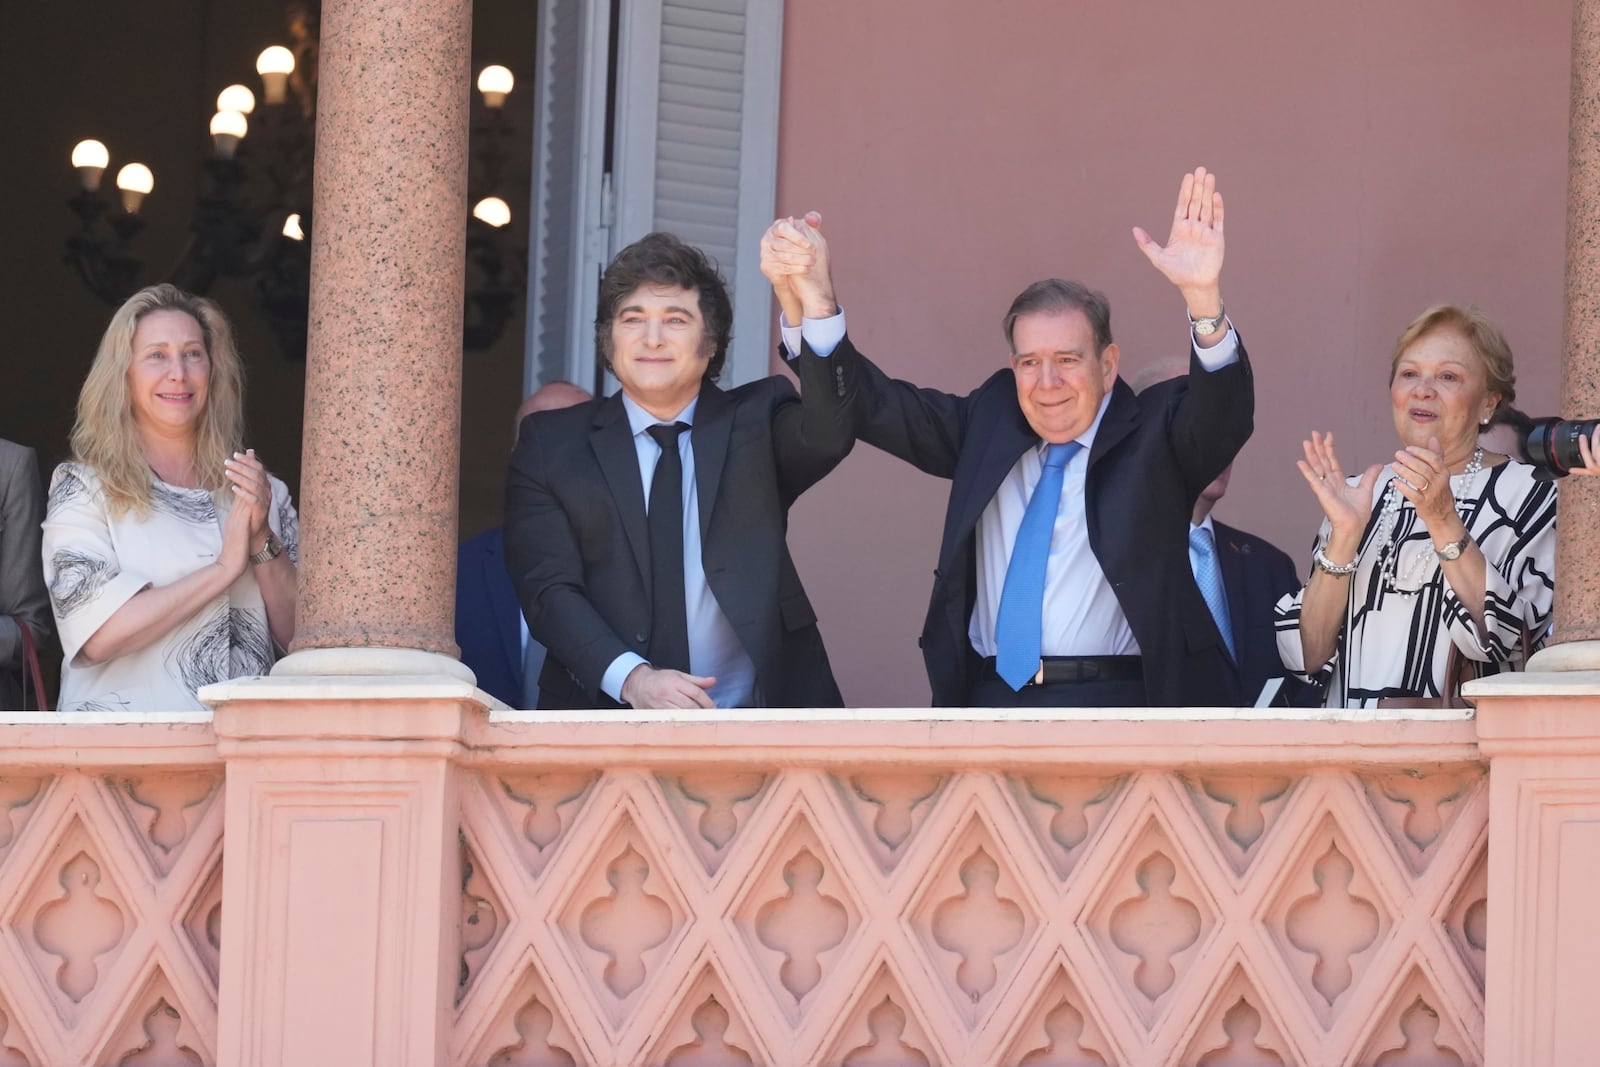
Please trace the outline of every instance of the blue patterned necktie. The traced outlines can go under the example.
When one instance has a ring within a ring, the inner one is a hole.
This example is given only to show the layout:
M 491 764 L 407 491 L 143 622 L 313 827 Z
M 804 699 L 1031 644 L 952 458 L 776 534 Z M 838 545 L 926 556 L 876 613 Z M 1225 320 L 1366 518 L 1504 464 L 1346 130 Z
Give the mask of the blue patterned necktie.
M 1041 659 L 1042 611 L 1047 561 L 1066 465 L 1082 446 L 1077 442 L 1048 445 L 1044 466 L 1017 531 L 996 616 L 996 673 L 1014 690 L 1020 690 L 1037 674 Z
M 1215 551 L 1212 532 L 1205 527 L 1191 527 L 1189 538 L 1190 548 L 1194 555 L 1194 575 L 1198 586 L 1215 622 L 1230 656 L 1236 660 L 1236 656 L 1230 612 L 1221 579 L 1220 570 Z

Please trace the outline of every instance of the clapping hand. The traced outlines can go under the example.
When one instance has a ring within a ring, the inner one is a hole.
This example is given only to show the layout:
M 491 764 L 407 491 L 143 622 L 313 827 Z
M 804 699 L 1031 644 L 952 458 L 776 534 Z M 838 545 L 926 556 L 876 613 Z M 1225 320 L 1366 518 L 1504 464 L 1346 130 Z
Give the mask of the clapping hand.
M 235 500 L 224 525 L 224 540 L 221 561 L 241 574 L 248 562 L 248 557 L 265 543 L 268 529 L 268 512 L 272 497 L 269 474 L 251 449 L 243 453 L 236 453 L 225 463 L 225 471 Z
M 1450 484 L 1450 473 L 1444 462 L 1439 439 L 1430 437 L 1427 448 L 1412 445 L 1396 452 L 1396 458 L 1391 467 L 1395 474 L 1395 486 L 1399 493 L 1412 503 L 1425 528 L 1432 533 L 1454 532 L 1450 529 L 1458 518 L 1455 499 Z
M 1215 176 L 1202 167 L 1184 177 L 1181 184 L 1171 232 L 1165 247 L 1159 244 L 1141 227 L 1133 227 L 1133 235 L 1140 248 L 1155 267 L 1183 293 L 1191 314 L 1196 317 L 1213 316 L 1221 312 L 1220 275 L 1224 257 L 1224 213 L 1222 195 L 1217 192 Z
M 1372 508 L 1372 491 L 1381 470 L 1379 464 L 1369 467 L 1354 486 L 1349 484 L 1335 453 L 1332 433 L 1322 434 L 1314 431 L 1311 440 L 1303 442 L 1305 457 L 1296 464 L 1322 506 L 1334 536 L 1343 533 L 1359 538 Z

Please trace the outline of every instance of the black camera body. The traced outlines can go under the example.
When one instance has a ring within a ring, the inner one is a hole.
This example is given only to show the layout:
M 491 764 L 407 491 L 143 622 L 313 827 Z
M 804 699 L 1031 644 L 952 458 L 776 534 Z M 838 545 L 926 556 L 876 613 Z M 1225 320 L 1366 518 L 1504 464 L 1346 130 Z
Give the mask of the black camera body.
M 1572 469 L 1585 466 L 1578 442 L 1583 438 L 1591 438 L 1600 423 L 1600 419 L 1566 420 L 1554 417 L 1527 420 L 1526 425 L 1516 425 L 1517 445 L 1522 459 L 1536 468 L 1535 477 L 1542 481 L 1565 477 Z

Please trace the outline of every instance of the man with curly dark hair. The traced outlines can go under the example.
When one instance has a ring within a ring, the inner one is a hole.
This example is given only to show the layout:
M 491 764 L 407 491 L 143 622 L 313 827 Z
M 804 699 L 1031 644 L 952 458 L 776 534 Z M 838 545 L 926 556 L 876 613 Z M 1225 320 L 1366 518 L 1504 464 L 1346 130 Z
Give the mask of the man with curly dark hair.
M 597 355 L 621 385 L 619 394 L 525 419 L 508 471 L 505 540 L 507 563 L 532 636 L 550 650 L 539 679 L 541 708 L 647 707 L 838 706 L 842 703 L 810 604 L 785 543 L 788 510 L 799 495 L 833 469 L 853 447 L 850 410 L 855 396 L 854 351 L 848 347 L 794 362 L 801 389 L 776 376 L 726 389 L 716 384 L 731 340 L 732 308 L 725 283 L 706 254 L 669 234 L 654 232 L 620 252 L 602 277 L 595 323 Z

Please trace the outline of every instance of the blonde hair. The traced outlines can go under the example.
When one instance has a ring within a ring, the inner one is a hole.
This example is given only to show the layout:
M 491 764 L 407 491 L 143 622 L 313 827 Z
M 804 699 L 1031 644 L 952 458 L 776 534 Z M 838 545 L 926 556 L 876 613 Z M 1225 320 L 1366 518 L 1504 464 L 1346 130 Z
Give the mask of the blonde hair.
M 1484 369 L 1488 391 L 1498 396 L 1498 402 L 1485 427 L 1492 427 L 1513 416 L 1516 393 L 1514 363 L 1511 348 L 1503 333 L 1487 315 L 1473 305 L 1459 306 L 1446 304 L 1431 307 L 1407 325 L 1398 338 L 1392 355 L 1390 384 L 1392 384 L 1401 358 L 1409 347 L 1426 335 L 1436 332 L 1451 331 L 1463 338 L 1478 356 Z
M 190 315 L 200 327 L 210 365 L 206 398 L 195 430 L 194 465 L 199 484 L 220 499 L 228 487 L 224 462 L 243 446 L 243 369 L 228 321 L 216 303 L 167 283 L 142 288 L 119 307 L 109 322 L 80 393 L 70 446 L 75 460 L 96 472 L 112 515 L 148 513 L 152 500 L 151 473 L 131 407 L 127 376 L 133 357 L 133 340 L 139 321 L 151 312 L 173 310 Z

